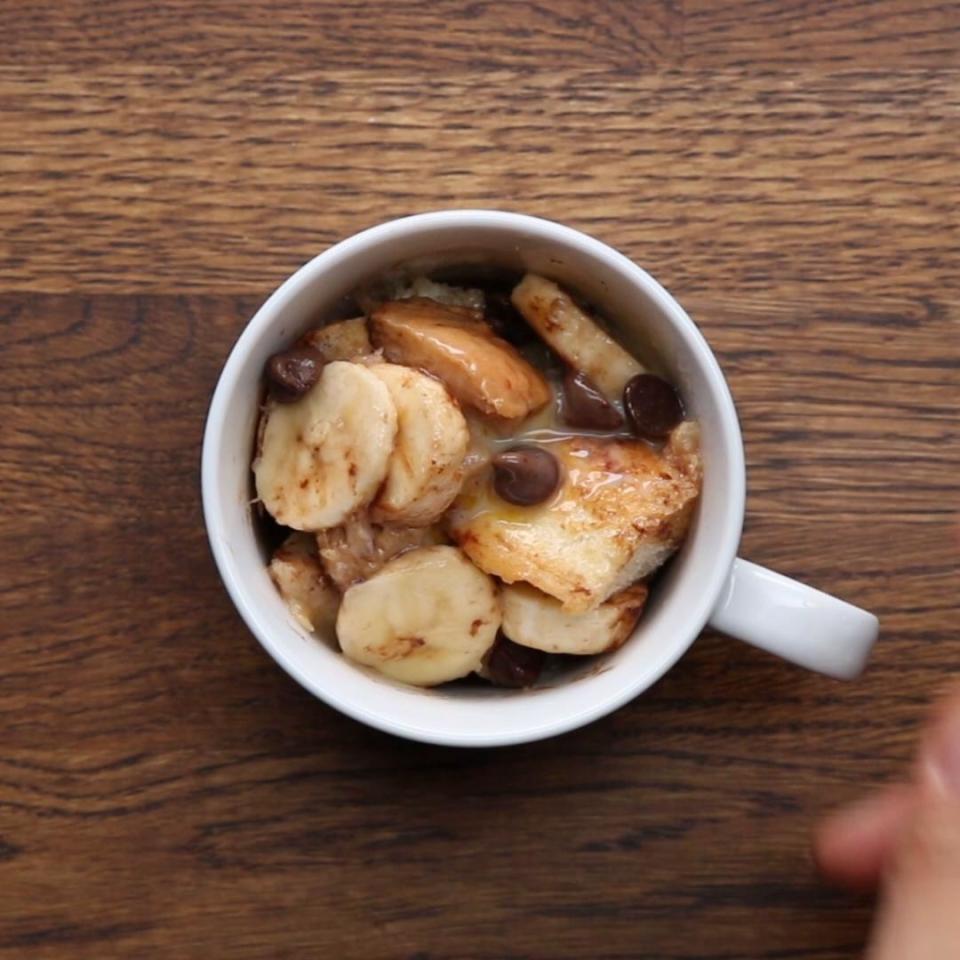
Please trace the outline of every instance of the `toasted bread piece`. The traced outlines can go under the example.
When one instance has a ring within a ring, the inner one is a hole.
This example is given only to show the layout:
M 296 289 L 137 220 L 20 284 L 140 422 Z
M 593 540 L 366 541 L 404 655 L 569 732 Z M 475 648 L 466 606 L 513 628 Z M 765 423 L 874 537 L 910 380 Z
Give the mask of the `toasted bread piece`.
M 562 465 L 563 481 L 553 500 L 539 506 L 519 507 L 502 501 L 493 490 L 489 469 L 471 477 L 447 515 L 450 536 L 481 569 L 510 583 L 525 581 L 561 601 L 565 612 L 576 613 L 594 609 L 611 596 L 659 567 L 680 544 L 686 532 L 700 487 L 699 455 L 691 443 L 664 456 L 639 441 L 582 436 L 548 444 Z
M 413 297 L 428 298 L 441 304 L 464 307 L 479 311 L 481 316 L 485 306 L 485 296 L 482 290 L 473 288 L 466 288 L 433 281 L 424 276 L 417 276 L 410 281 L 401 285 L 389 299 L 405 299 Z
M 371 523 L 366 515 L 361 515 L 339 527 L 318 533 L 316 539 L 323 570 L 340 591 L 344 591 L 354 584 L 366 580 L 393 558 L 415 548 L 445 543 L 447 538 L 435 527 L 413 527 L 380 526 Z
M 679 471 L 687 476 L 699 487 L 702 482 L 702 460 L 700 456 L 700 426 L 695 420 L 687 420 L 678 425 L 671 433 L 663 449 L 663 457 Z
M 519 419 L 544 406 L 551 398 L 551 391 L 544 377 L 508 343 L 496 337 L 477 311 L 465 307 L 447 306 L 425 298 L 411 298 L 382 304 L 372 313 L 369 326 L 372 340 L 390 362 L 422 369 L 442 380 L 455 399 L 485 415 L 510 420 Z
M 645 371 L 644 367 L 590 318 L 565 291 L 548 279 L 529 273 L 513 291 L 512 302 L 530 325 L 571 367 L 586 374 L 610 400 L 620 400 L 625 385 L 634 376 Z
M 444 305 L 469 308 L 476 311 L 481 320 L 486 304 L 486 296 L 481 289 L 463 287 L 434 281 L 423 274 L 411 277 L 405 270 L 381 275 L 375 281 L 365 284 L 355 292 L 356 299 L 364 314 L 368 316 L 385 302 L 414 298 L 426 298 Z
M 319 352 L 327 362 L 342 360 L 352 361 L 373 353 L 366 325 L 366 318 L 363 316 L 341 321 L 307 331 L 299 340 L 299 345 L 311 347 Z
M 339 603 L 339 595 L 325 576 L 320 564 L 316 545 L 313 536 L 295 531 L 274 552 L 269 565 L 270 575 L 291 612 L 300 624 L 309 630 L 331 630 L 336 619 Z

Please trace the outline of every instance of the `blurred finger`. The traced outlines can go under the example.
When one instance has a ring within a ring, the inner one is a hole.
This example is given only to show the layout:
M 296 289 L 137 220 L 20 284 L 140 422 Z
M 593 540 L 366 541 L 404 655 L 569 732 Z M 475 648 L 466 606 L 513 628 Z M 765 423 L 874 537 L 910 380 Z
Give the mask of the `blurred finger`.
M 813 852 L 818 868 L 832 882 L 854 890 L 872 890 L 878 885 L 881 874 L 900 836 L 908 824 L 916 803 L 916 791 L 912 786 L 898 785 L 882 790 L 833 814 L 821 823 L 815 834 Z
M 925 737 L 918 764 L 918 779 L 914 811 L 884 867 L 883 896 L 868 960 L 956 960 L 960 946 L 960 698 L 943 708 L 929 734 Z
M 960 695 L 955 695 L 937 708 L 922 743 L 918 761 L 917 779 L 926 789 L 948 796 L 960 795 Z

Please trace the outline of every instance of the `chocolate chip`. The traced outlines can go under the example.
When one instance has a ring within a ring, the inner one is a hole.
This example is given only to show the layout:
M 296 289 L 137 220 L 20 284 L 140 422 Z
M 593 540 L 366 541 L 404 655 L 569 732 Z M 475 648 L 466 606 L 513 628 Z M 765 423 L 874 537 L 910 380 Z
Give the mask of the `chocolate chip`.
M 272 394 L 278 401 L 287 403 L 295 401 L 305 394 L 319 379 L 324 363 L 322 355 L 316 350 L 306 347 L 297 347 L 272 355 L 266 364 L 266 375 L 272 389 Z
M 523 688 L 532 686 L 538 680 L 547 656 L 544 652 L 516 644 L 500 632 L 491 650 L 486 654 L 483 673 L 489 681 L 498 686 L 512 688 Z
M 544 502 L 554 494 L 560 482 L 560 467 L 555 457 L 546 450 L 536 446 L 520 445 L 498 454 L 492 460 L 494 471 L 493 488 L 503 500 L 516 505 L 529 506 Z
M 565 424 L 585 429 L 602 430 L 615 430 L 623 425 L 623 418 L 619 412 L 602 394 L 592 381 L 583 372 L 567 369 L 563 379 L 561 416 Z
M 516 346 L 523 346 L 536 342 L 539 338 L 510 300 L 509 292 L 486 290 L 485 295 L 485 318 L 490 324 L 498 336 Z
M 680 399 L 674 388 L 664 380 L 652 374 L 637 374 L 625 385 L 623 398 L 624 408 L 633 432 L 644 439 L 659 440 L 664 438 L 684 419 L 684 410 Z

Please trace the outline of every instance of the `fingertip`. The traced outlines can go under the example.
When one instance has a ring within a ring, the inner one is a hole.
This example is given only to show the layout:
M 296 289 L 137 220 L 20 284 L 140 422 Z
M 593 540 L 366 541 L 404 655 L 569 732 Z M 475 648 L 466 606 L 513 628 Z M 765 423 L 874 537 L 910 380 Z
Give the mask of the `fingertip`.
M 924 791 L 960 798 L 960 695 L 955 694 L 938 705 L 924 737 L 919 756 L 917 778 Z
M 829 815 L 815 829 L 812 845 L 813 859 L 822 876 L 829 881 L 848 889 L 859 891 L 871 890 L 876 887 L 885 864 L 890 856 L 915 805 L 915 790 L 910 787 L 900 785 L 891 787 Z

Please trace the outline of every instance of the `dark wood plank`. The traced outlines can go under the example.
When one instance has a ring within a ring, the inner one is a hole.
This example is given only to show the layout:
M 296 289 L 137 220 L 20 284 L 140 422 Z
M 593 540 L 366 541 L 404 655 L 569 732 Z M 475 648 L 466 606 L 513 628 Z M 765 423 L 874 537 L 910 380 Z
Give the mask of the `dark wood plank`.
M 235 67 L 261 63 L 281 70 L 347 68 L 381 71 L 412 70 L 413 76 L 433 78 L 452 69 L 505 67 L 565 69 L 599 66 L 641 69 L 678 63 L 682 50 L 682 11 L 677 0 L 501 0 L 436 0 L 428 5 L 409 0 L 275 0 L 259 3 L 230 3 L 225 0 L 168 0 L 156 4 L 133 0 L 104 0 L 93 5 L 80 0 L 44 0 L 26 5 L 14 0 L 1 0 L 0 35 L 5 36 L 4 61 L 28 64 L 68 64 L 77 69 L 125 62 L 207 67 L 215 50 L 217 62 Z
M 754 76 L 744 72 L 684 73 L 630 79 L 600 74 L 501 74 L 481 88 L 467 79 L 439 78 L 427 88 L 371 73 L 243 73 L 214 67 L 191 73 L 165 68 L 109 68 L 76 76 L 38 68 L 11 68 L 3 76 L 7 108 L 0 115 L 0 214 L 6 224 L 0 252 L 0 283 L 7 289 L 47 291 L 264 292 L 330 242 L 392 216 L 449 206 L 492 206 L 527 210 L 591 230 L 627 252 L 674 289 L 780 300 L 827 294 L 837 300 L 879 296 L 960 298 L 954 197 L 960 192 L 960 166 L 955 162 L 960 104 L 960 75 L 927 72 Z
M 856 305 L 731 303 L 694 295 L 690 302 L 730 373 L 748 440 L 753 482 L 744 552 L 878 610 L 887 630 L 868 677 L 852 687 L 817 679 L 719 637 L 707 636 L 655 690 L 613 717 L 555 742 L 474 755 L 402 743 L 360 727 L 316 703 L 276 669 L 246 633 L 220 587 L 205 543 L 195 481 L 203 414 L 220 362 L 256 303 L 247 296 L 19 296 L 2 301 L 0 480 L 7 497 L 0 521 L 4 671 L 0 681 L 0 886 L 0 957 L 197 956 L 212 952 L 240 957 L 320 955 L 351 957 L 605 958 L 854 957 L 863 936 L 866 909 L 819 887 L 806 858 L 807 833 L 815 813 L 903 765 L 925 705 L 943 683 L 957 655 L 951 592 L 955 560 L 944 491 L 955 489 L 956 349 L 944 311 L 915 304 Z M 912 331 L 909 357 L 889 331 L 890 310 Z
M 901 0 L 739 0 L 721 3 L 714 0 L 684 0 L 684 44 L 686 64 L 702 67 L 748 67 L 752 69 L 777 70 L 792 66 L 819 69 L 847 69 L 879 64 L 896 69 L 906 67 L 939 68 L 960 66 L 960 5 L 954 0 L 921 0 L 912 4 Z

